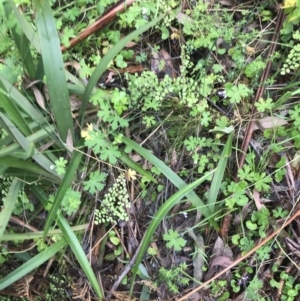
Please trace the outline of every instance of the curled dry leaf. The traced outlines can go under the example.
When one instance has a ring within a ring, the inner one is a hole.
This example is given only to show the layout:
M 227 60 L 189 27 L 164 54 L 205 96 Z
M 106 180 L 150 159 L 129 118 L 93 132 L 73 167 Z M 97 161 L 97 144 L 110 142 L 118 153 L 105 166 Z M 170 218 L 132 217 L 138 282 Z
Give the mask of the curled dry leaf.
M 233 222 L 234 224 L 235 225 L 240 226 L 242 222 L 243 222 L 250 211 L 251 202 L 249 202 L 242 208 L 242 212 L 238 213 L 235 217 Z
M 46 110 L 45 104 L 45 100 L 44 97 L 38 88 L 37 88 L 34 84 L 31 88 L 34 94 L 36 100 L 39 106 L 44 110 Z
M 79 71 L 81 67 L 79 63 L 80 62 L 74 61 L 70 61 L 72 62 L 66 62 L 64 65 L 64 66 L 66 70 L 68 66 L 72 66 L 76 71 Z
M 172 154 L 171 165 L 173 169 L 175 169 L 177 165 L 178 161 L 177 154 L 175 149 L 173 149 Z
M 130 41 L 132 42 L 128 42 L 125 47 L 127 48 L 131 48 L 135 46 L 136 44 L 137 46 L 137 43 Z
M 206 281 L 211 278 L 217 273 L 221 270 L 221 267 L 227 267 L 231 264 L 233 263 L 233 253 L 231 249 L 226 245 L 224 243 L 223 239 L 220 237 L 218 237 L 214 245 L 214 247 L 212 253 L 211 260 L 209 266 L 210 267 L 208 271 L 205 276 L 205 281 Z M 232 272 L 228 271 L 225 274 L 225 278 L 229 278 L 231 273 Z
M 45 104 L 45 100 L 44 97 L 40 91 L 36 86 L 37 83 L 41 82 L 40 80 L 30 81 L 29 83 L 29 79 L 24 79 L 26 85 L 25 88 L 26 90 L 30 88 L 33 92 L 35 96 L 35 98 L 39 106 L 44 110 L 46 110 Z
M 151 71 L 156 72 L 154 73 L 158 74 L 162 72 L 167 75 L 168 75 L 172 78 L 176 78 L 176 74 L 175 70 L 173 66 L 172 59 L 168 52 L 166 50 L 162 49 L 158 52 L 158 53 L 154 51 L 152 52 L 151 67 Z
M 230 258 L 226 256 L 217 256 L 217 257 L 213 259 L 211 263 L 211 267 L 216 266 L 218 266 L 227 267 L 233 263 L 233 260 Z
M 129 157 L 133 160 L 131 161 L 138 162 L 142 160 L 142 157 L 138 154 L 132 154 L 134 155 L 129 155 Z
M 219 0 L 218 2 L 222 5 L 230 7 L 233 7 L 235 5 L 234 0 Z
M 259 120 L 254 124 L 254 126 L 253 130 L 264 129 L 274 128 L 280 126 L 288 124 L 287 120 L 281 119 L 283 118 L 276 117 L 270 116 L 272 117 L 266 117 Z
M 133 169 L 129 169 L 125 172 L 125 176 L 128 181 L 136 180 L 137 179 L 137 175 L 136 171 L 132 170 Z
M 189 23 L 193 23 L 193 20 L 187 15 L 181 12 L 178 12 L 177 16 L 176 14 L 176 19 L 177 19 L 179 23 L 184 24 L 187 22 Z
M 260 198 L 260 194 L 255 188 L 253 191 L 253 197 L 256 207 L 258 211 L 266 207 L 261 203 Z
M 67 135 L 66 141 L 66 145 L 68 149 L 72 154 L 74 150 L 73 139 L 72 134 L 69 128 Z

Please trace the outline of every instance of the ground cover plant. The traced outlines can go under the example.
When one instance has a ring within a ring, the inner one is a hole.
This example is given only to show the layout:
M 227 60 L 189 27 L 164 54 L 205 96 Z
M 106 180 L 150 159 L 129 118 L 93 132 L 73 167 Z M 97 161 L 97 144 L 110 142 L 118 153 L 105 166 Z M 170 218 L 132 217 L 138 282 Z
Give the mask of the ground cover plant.
M 204 300 L 297 300 L 299 293 L 299 215 L 299 144 L 300 140 L 299 73 L 299 34 L 300 2 L 295 0 L 279 3 L 275 1 L 141 1 L 127 0 L 123 2 L 82 0 L 67 1 L 5 0 L 0 3 L 1 36 L 0 87 L 0 300 L 157 300 Z

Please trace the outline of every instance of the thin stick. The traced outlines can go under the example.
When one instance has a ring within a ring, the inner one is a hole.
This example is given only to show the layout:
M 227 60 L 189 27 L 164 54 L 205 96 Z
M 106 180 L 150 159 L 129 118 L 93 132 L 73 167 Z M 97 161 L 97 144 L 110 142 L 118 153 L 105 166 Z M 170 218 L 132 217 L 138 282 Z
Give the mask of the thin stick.
M 233 263 L 224 269 L 213 277 L 185 295 L 181 298 L 176 301 L 181 301 L 185 300 L 191 295 L 195 293 L 209 284 L 219 277 L 223 275 L 223 274 L 236 266 L 245 259 L 247 258 L 255 252 L 261 247 L 267 243 L 273 238 L 278 235 L 281 230 L 288 225 L 293 221 L 299 216 L 300 216 L 300 208 L 289 220 L 276 230 L 268 237 L 243 256 L 234 261 Z

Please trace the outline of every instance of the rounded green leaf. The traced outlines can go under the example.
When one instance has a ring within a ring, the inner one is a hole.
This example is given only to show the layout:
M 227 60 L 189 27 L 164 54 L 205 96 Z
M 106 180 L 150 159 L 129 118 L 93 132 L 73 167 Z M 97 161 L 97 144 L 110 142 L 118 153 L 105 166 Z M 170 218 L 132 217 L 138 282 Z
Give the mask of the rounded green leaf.
M 108 239 L 115 245 L 118 246 L 120 243 L 120 241 L 118 237 L 113 236 Z
M 246 223 L 246 227 L 250 230 L 256 230 L 257 229 L 257 225 L 256 224 L 251 222 L 252 221 L 247 221 Z

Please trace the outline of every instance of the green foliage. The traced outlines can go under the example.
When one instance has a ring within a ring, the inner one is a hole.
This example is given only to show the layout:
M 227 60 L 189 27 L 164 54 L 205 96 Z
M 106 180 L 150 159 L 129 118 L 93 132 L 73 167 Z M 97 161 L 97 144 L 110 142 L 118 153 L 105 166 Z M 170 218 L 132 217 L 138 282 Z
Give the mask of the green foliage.
M 181 251 L 184 246 L 185 246 L 186 242 L 187 241 L 183 239 L 176 230 L 170 229 L 168 232 L 163 235 L 163 238 L 165 242 L 167 242 L 166 246 L 169 248 L 174 248 L 175 251 Z
M 218 299 L 219 301 L 223 301 L 228 300 L 229 296 L 229 292 L 226 292 L 227 288 L 227 281 L 225 280 L 220 280 L 216 281 L 213 281 L 211 285 L 211 293 L 213 296 L 213 297 Z
M 263 98 L 260 98 L 255 104 L 256 108 L 257 106 L 257 111 L 260 112 L 270 111 L 272 110 L 274 106 L 273 102 L 271 98 L 267 98 L 265 101 Z
M 190 279 L 186 277 L 183 276 L 186 275 L 187 266 L 185 262 L 183 262 L 176 267 L 171 269 L 167 269 L 163 267 L 159 269 L 158 277 L 157 282 L 157 286 L 161 283 L 165 283 L 170 291 L 174 294 L 180 293 L 179 292 L 179 288 L 186 285 L 190 282 Z
M 114 145 L 107 139 L 107 135 L 99 130 L 98 131 L 92 130 L 88 132 L 88 136 L 85 139 L 85 145 L 90 148 L 96 153 L 94 154 L 100 154 L 100 159 L 106 161 L 106 160 L 111 164 L 116 164 L 117 160 L 121 155 L 121 153 L 118 148 L 118 146 Z
M 95 209 L 95 224 L 97 224 L 109 222 L 116 223 L 120 220 L 128 221 L 129 219 L 127 212 L 127 209 L 130 208 L 131 204 L 129 200 L 129 197 L 126 186 L 126 182 L 124 174 L 120 174 L 116 180 L 112 187 L 109 188 L 107 193 L 104 196 L 103 200 L 102 200 L 100 209 Z
M 240 103 L 243 98 L 247 97 L 251 94 L 251 90 L 244 84 L 233 85 L 230 83 L 229 83 L 225 85 L 226 93 L 229 102 L 233 104 L 237 104 Z
M 300 5 L 299 1 L 295 0 L 291 1 L 290 2 L 291 4 L 286 7 L 285 12 L 287 15 L 287 17 L 285 23 L 295 24 L 299 24 L 300 16 Z
M 257 191 L 263 191 L 267 192 L 270 188 L 269 183 L 273 182 L 272 181 L 271 177 L 266 175 L 265 171 L 261 173 L 253 171 L 253 168 L 246 164 L 244 164 L 242 169 L 238 170 L 238 175 L 241 181 L 244 181 L 249 183 L 253 183 Z
M 300 43 L 299 45 L 300 39 L 300 30 L 295 30 L 297 31 L 291 31 L 292 35 L 292 40 L 291 38 L 290 44 L 292 44 L 292 48 L 289 53 L 281 69 L 281 74 L 284 75 L 288 74 L 292 72 L 296 72 L 299 70 L 300 62 Z M 300 8 L 299 11 L 298 18 L 300 18 Z
M 26 193 L 23 188 L 19 191 L 18 196 L 16 200 L 15 207 L 13 210 L 13 214 L 17 215 L 21 215 L 25 210 L 34 211 L 34 207 L 33 203 L 29 200 Z M 0 208 L 1 210 L 1 206 L 4 202 L 6 197 L 8 196 L 9 188 L 12 182 L 13 178 L 14 177 L 0 175 L 0 187 L 1 199 Z
M 246 289 L 246 296 L 251 300 L 261 300 L 260 297 L 260 291 L 263 287 L 263 283 L 256 275 L 251 281 L 249 285 Z
M 68 215 L 70 215 L 76 212 L 78 209 L 81 203 L 81 193 L 78 191 L 73 190 L 72 188 L 68 188 L 68 189 L 63 198 L 63 200 L 61 204 L 63 212 L 64 212 Z M 49 196 L 49 198 L 48 202 L 45 207 L 46 210 L 50 211 L 51 208 L 55 198 L 55 194 L 53 194 Z
M 85 181 L 84 182 L 84 190 L 94 195 L 96 192 L 100 192 L 104 189 L 105 185 L 105 181 L 108 175 L 97 170 L 95 171 L 90 173 L 89 178 L 89 180 Z
M 260 57 L 256 59 L 248 64 L 247 65 L 244 72 L 245 74 L 248 78 L 252 78 L 257 79 L 266 66 L 266 62 L 261 59 L 263 58 Z
M 55 167 L 56 171 L 59 175 L 64 175 L 66 172 L 66 164 L 69 162 L 62 157 L 59 158 L 59 159 L 54 162 L 55 163 Z
M 300 284 L 296 282 L 294 277 L 290 275 L 285 272 L 281 272 L 280 277 L 284 282 L 284 285 L 282 290 L 282 294 L 280 300 L 285 301 L 291 301 L 295 300 L 295 298 L 299 296 L 300 290 Z M 276 285 L 275 283 L 272 284 Z
M 76 80 L 80 82 L 93 78 L 96 65 L 103 61 L 103 56 L 118 44 L 125 31 L 142 26 L 161 12 L 172 10 L 157 26 L 159 38 L 166 39 L 171 36 L 175 46 L 169 51 L 171 55 L 180 47 L 180 70 L 176 77 L 165 76 L 161 78 L 152 71 L 147 71 L 140 74 L 124 74 L 128 89 L 101 90 L 93 83 L 91 97 L 86 97 L 99 109 L 88 128 L 82 131 L 86 147 L 105 164 L 116 166 L 124 159 L 124 134 L 154 141 L 149 132 L 157 125 L 161 126 L 167 142 L 162 151 L 167 165 L 176 158 L 183 145 L 187 151 L 181 163 L 183 167 L 177 173 L 188 179 L 212 170 L 220 160 L 224 138 L 237 124 L 235 118 L 242 113 L 248 114 L 248 101 L 257 87 L 257 80 L 266 63 L 258 53 L 252 55 L 250 46 L 260 38 L 260 33 L 254 29 L 249 32 L 238 32 L 238 28 L 245 28 L 245 18 L 236 18 L 217 3 L 212 6 L 204 1 L 189 3 L 183 8 L 181 1 L 136 1 L 120 15 L 114 24 L 64 54 L 64 61 L 77 61 L 81 65 L 77 73 L 67 74 L 68 84 L 84 89 L 84 85 L 76 85 Z M 25 69 L 19 53 L 12 41 L 10 29 L 15 27 L 19 20 L 9 16 L 5 21 L 1 5 L 1 38 L 0 53 L 3 58 L 0 68 L 0 74 L 14 84 L 8 91 L 1 85 L 2 96 L 7 95 L 14 106 L 20 110 L 21 122 L 12 126 L 19 129 L 21 124 L 28 123 L 28 133 L 35 137 L 38 122 L 22 111 L 23 102 L 13 103 L 14 88 L 19 87 L 23 97 L 31 104 L 36 102 L 31 91 L 22 89 Z M 221 191 L 218 205 L 226 209 L 240 211 L 249 201 L 249 191 L 254 188 L 261 193 L 269 191 L 272 178 L 266 172 L 266 164 L 251 153 L 246 156 L 246 163 L 238 172 L 239 182 L 231 181 L 230 166 L 226 170 L 226 181 L 218 183 Z M 90 170 L 82 189 L 92 195 L 99 194 L 100 206 L 95 213 L 95 223 L 116 222 L 129 219 L 126 210 L 130 205 L 125 178 L 122 173 L 105 195 L 101 195 L 106 184 L 107 174 L 84 165 L 84 170 Z M 68 46 L 71 39 L 106 11 L 117 0 L 107 0 L 97 3 L 87 0 L 80 0 L 57 6 L 52 0 L 56 25 L 62 45 Z M 285 218 L 289 213 L 280 207 L 273 210 L 264 209 L 252 212 L 241 224 L 243 232 L 232 235 L 232 242 L 244 252 L 251 250 L 257 237 L 263 238 L 272 218 Z M 263 137 L 255 138 L 275 141 L 270 147 L 270 152 L 280 153 L 286 150 L 277 141 L 292 138 L 295 147 L 299 147 L 300 110 L 297 104 L 293 108 L 289 102 L 288 116 L 289 125 L 266 130 Z M 109 67 L 126 68 L 130 61 L 147 62 L 150 49 L 157 53 L 163 43 L 154 44 L 155 34 L 145 44 L 142 35 L 134 41 L 141 45 L 141 51 L 124 49 L 112 58 Z M 285 42 L 292 47 L 280 73 L 298 72 L 299 67 L 299 31 L 295 31 L 286 21 L 283 29 Z M 50 182 L 46 177 L 47 187 L 59 187 L 60 177 L 65 175 L 68 162 L 60 140 L 46 155 L 56 165 L 48 170 L 53 177 Z M 171 292 L 178 293 L 190 280 L 182 276 L 188 268 L 184 264 L 169 270 L 161 268 L 157 281 L 166 283 Z M 81 193 L 70 187 L 65 194 L 62 203 L 62 212 L 68 216 L 77 211 L 81 203 Z M 259 99 L 255 104 L 258 112 L 272 115 L 283 108 L 276 101 L 278 94 Z M 143 176 L 136 187 L 142 190 L 142 195 L 154 200 L 164 188 L 161 181 L 151 192 L 149 178 Z M 172 228 L 163 237 L 168 247 L 180 252 L 186 241 Z M 23 190 L 16 202 L 14 214 L 20 214 L 25 210 L 35 210 L 33 204 Z M 226 290 L 226 282 L 220 280 L 213 283 L 211 292 L 219 301 L 231 299 Z M 254 277 L 247 289 L 247 298 L 261 301 L 261 282 Z M 291 301 L 300 288 L 284 275 L 287 284 L 281 299 Z M 286 159 L 282 158 L 276 165 L 273 174 L 276 181 L 280 184 L 285 174 Z M 1 152 L 7 146 L 20 146 L 19 140 L 1 131 Z M 34 10 L 29 1 L 17 1 L 28 14 L 26 18 L 31 28 L 39 28 L 29 17 Z M 112 230 L 109 235 L 109 240 L 115 246 L 114 259 L 123 252 L 119 239 Z M 261 262 L 271 257 L 271 245 L 266 245 L 257 251 L 257 260 Z M 44 143 L 56 136 L 48 133 L 49 137 L 41 136 L 33 143 L 37 149 Z M 293 24 L 299 17 L 298 4 L 289 11 L 289 18 Z M 272 16 L 270 11 L 258 9 L 258 15 L 262 16 L 263 22 L 269 22 Z M 33 56 L 34 74 L 39 71 L 36 66 L 40 55 L 30 46 Z M 47 122 L 52 128 L 51 118 L 43 110 L 42 115 L 45 123 L 39 124 L 42 129 Z M 251 22 L 253 14 L 247 6 L 238 12 L 249 16 L 247 22 Z M 225 88 L 226 96 L 222 99 L 216 95 L 220 87 Z M 38 241 L 38 248 L 45 251 L 48 247 L 43 241 Z M 55 195 L 50 195 L 46 208 L 51 208 Z M 234 293 L 241 289 L 235 279 L 232 285 Z M 161 59 L 158 69 L 162 71 L 166 63 Z M 159 180 L 163 177 L 151 169 L 151 173 Z M 24 158 L 26 163 L 33 162 L 34 156 Z M 202 186 L 196 193 L 205 198 Z M 14 165 L 7 170 L 21 173 Z M 163 173 L 170 180 L 177 175 Z M 164 119 L 172 110 L 173 118 Z M 3 177 L 1 190 L 3 194 L 5 181 Z M 165 209 L 159 218 L 164 218 L 167 213 Z M 237 110 L 242 103 L 244 112 Z M 32 180 L 41 180 L 42 174 Z M 150 250 L 151 256 L 155 255 L 155 250 Z M 179 185 L 186 185 L 180 178 Z M 222 108 L 218 112 L 213 105 Z M 24 172 L 24 181 L 29 180 Z M 229 162 L 234 165 L 232 155 Z M 6 116 L 10 115 L 3 106 Z M 180 28 L 175 34 L 174 27 Z M 203 211 L 208 208 L 201 204 Z M 74 144 L 78 140 L 75 133 Z M 39 164 L 47 168 L 49 164 Z M 44 188 L 48 196 L 49 188 Z M 56 299 L 64 298 L 57 294 Z M 293 40 L 288 40 L 293 33 Z M 15 148 L 13 154 L 20 150 Z

